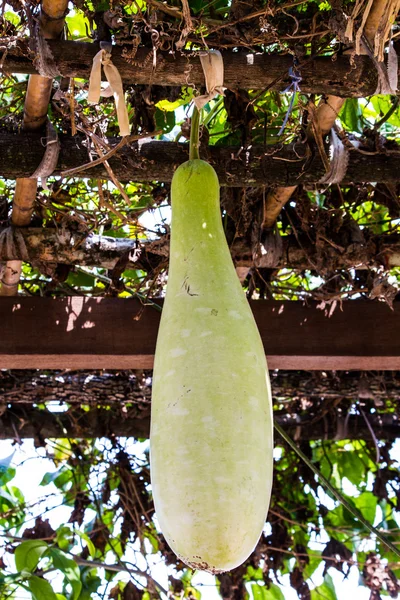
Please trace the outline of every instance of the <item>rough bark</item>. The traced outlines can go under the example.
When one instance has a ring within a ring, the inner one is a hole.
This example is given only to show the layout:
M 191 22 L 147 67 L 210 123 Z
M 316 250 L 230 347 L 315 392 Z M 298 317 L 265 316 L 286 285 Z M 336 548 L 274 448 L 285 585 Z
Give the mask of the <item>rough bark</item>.
M 231 246 L 231 254 L 236 266 L 242 267 L 310 269 L 320 273 L 333 271 L 338 269 L 384 267 L 388 268 L 400 266 L 400 236 L 396 234 L 366 237 L 362 236 L 354 240 L 347 238 L 332 240 L 318 239 L 316 243 L 306 235 L 290 235 L 281 237 L 281 246 L 278 251 L 275 245 L 270 248 L 267 240 L 257 256 L 247 240 L 238 237 Z M 23 235 L 31 264 L 58 263 L 74 265 L 91 266 L 113 269 L 121 258 L 128 258 L 125 268 L 140 268 L 145 270 L 156 267 L 163 260 L 166 266 L 169 252 L 169 236 L 150 242 L 140 243 L 133 239 L 91 235 L 68 230 L 60 230 L 48 228 L 22 228 L 17 230 Z M 17 242 L 12 248 L 5 244 L 0 247 L 0 262 L 24 259 Z
M 349 97 L 363 97 L 374 94 L 377 88 L 378 79 L 376 69 L 369 57 L 340 55 L 335 57 L 323 56 L 304 60 L 297 68 L 302 75 L 301 87 L 302 93 L 331 94 Z M 133 62 L 129 62 L 122 57 L 123 46 L 113 46 L 112 61 L 117 67 L 124 82 L 132 84 L 146 84 L 150 81 L 155 85 L 169 86 L 186 85 L 204 86 L 204 77 L 199 58 L 191 54 L 181 53 L 170 54 L 158 52 L 156 68 L 153 72 L 152 61 L 145 61 L 151 50 L 144 48 L 139 48 Z M 262 89 L 266 88 L 282 91 L 291 83 L 288 74 L 289 68 L 293 66 L 293 58 L 289 55 L 223 51 L 225 73 L 223 82 L 227 88 Z M 89 78 L 93 58 L 99 49 L 98 43 L 67 42 L 56 42 L 48 41 L 59 71 L 65 77 Z M 0 62 L 6 52 L 3 69 L 11 73 L 36 73 L 34 54 L 29 51 L 29 40 L 10 40 L 4 39 L 0 48 Z
M 287 186 L 302 184 L 315 184 L 326 173 L 318 151 L 303 143 L 296 143 L 291 145 L 255 146 L 245 151 L 239 147 L 209 147 L 203 157 L 213 165 L 218 175 L 221 185 L 235 187 L 250 186 L 254 187 L 272 184 Z M 171 181 L 175 169 L 188 158 L 188 144 L 146 140 L 128 144 L 108 160 L 115 175 L 121 182 L 136 181 Z M 11 179 L 25 177 L 34 172 L 41 160 L 43 153 L 42 134 L 15 134 L 1 130 L 0 141 L 0 176 Z M 370 153 L 351 148 L 348 168 L 343 183 L 383 182 L 397 182 L 400 165 L 400 149 L 386 150 L 381 153 Z M 62 171 L 85 165 L 90 162 L 85 139 L 78 136 L 72 137 L 60 135 L 61 147 L 58 165 L 54 175 L 59 175 Z M 74 176 L 106 179 L 110 177 L 105 167 L 102 164 L 76 172 Z M 117 143 L 116 139 L 109 138 L 110 147 Z

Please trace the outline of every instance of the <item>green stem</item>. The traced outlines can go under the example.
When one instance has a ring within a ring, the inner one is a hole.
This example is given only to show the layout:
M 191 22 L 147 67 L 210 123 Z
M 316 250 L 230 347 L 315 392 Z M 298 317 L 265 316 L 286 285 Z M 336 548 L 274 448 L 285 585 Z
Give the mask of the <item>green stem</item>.
M 191 126 L 189 146 L 189 159 L 191 160 L 200 159 L 199 152 L 199 143 L 200 121 L 200 111 L 194 106 L 191 119 Z
M 370 523 L 366 520 L 358 509 L 347 501 L 343 496 L 322 474 L 318 469 L 298 447 L 295 443 L 275 420 L 274 425 L 275 429 L 286 442 L 296 453 L 299 457 L 314 473 L 318 478 L 322 486 L 329 490 L 336 500 L 337 500 L 367 529 L 377 537 L 387 548 L 398 556 L 400 556 L 400 550 L 396 547 Z
M 213 106 L 210 111 L 203 119 L 203 126 L 207 126 L 224 107 L 224 97 L 222 97 L 218 99 L 218 100 Z
M 396 110 L 399 104 L 400 100 L 400 98 L 396 96 L 393 101 L 391 107 L 387 113 L 377 122 L 376 123 L 373 129 L 375 132 L 379 130 L 382 125 L 389 119 Z

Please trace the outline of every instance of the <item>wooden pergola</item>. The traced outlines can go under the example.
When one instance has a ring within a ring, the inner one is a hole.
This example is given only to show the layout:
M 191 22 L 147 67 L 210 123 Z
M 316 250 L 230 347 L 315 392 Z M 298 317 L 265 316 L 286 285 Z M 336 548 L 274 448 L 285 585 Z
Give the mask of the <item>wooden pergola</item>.
M 191 103 L 198 96 L 214 97 L 202 112 L 198 155 L 213 166 L 219 179 L 223 226 L 232 260 L 260 332 L 270 374 L 274 431 L 262 432 L 273 457 L 273 484 L 267 524 L 253 553 L 237 569 L 216 575 L 216 590 L 223 600 L 256 600 L 281 596 L 282 575 L 301 599 L 337 597 L 329 567 L 347 576 L 354 566 L 375 600 L 381 591 L 395 598 L 400 589 L 399 534 L 400 479 L 394 443 L 400 438 L 400 149 L 400 0 L 364 0 L 312 3 L 301 0 L 165 0 L 125 1 L 11 0 L 0 9 L 0 75 L 0 230 L 0 441 L 25 453 L 17 469 L 14 454 L 0 460 L 0 515 L 3 543 L 0 549 L 1 591 L 13 598 L 20 585 L 35 598 L 98 597 L 125 600 L 199 598 L 201 593 L 190 569 L 173 552 L 153 506 L 157 483 L 150 469 L 149 445 L 155 348 L 168 278 L 170 246 L 170 185 L 176 168 L 188 159 Z M 232 423 L 213 422 L 208 413 L 195 428 L 187 417 L 167 428 L 167 442 L 179 450 L 177 428 L 189 448 L 207 447 L 210 436 L 243 470 L 209 453 L 204 461 L 187 460 L 184 451 L 176 455 L 170 490 L 185 478 L 186 489 L 197 489 L 191 473 L 200 472 L 202 489 L 215 488 L 219 507 L 246 516 L 231 492 L 227 503 L 224 480 L 242 495 L 252 497 L 267 455 L 261 453 L 249 388 L 242 385 L 243 400 L 232 403 L 221 376 L 207 400 L 231 411 Z M 34 468 L 35 459 L 53 459 L 55 467 L 37 481 L 37 502 L 12 478 Z M 200 55 L 220 50 L 225 76 L 210 91 Z M 174 510 L 190 538 L 197 515 Z M 61 506 L 72 514 L 55 525 L 50 511 Z M 210 529 L 210 544 L 220 545 L 229 539 Z M 178 492 L 179 503 L 194 506 L 188 493 Z M 218 516 L 207 499 L 207 523 Z M 227 447 L 224 426 L 236 447 Z M 166 463 L 175 455 L 162 448 Z M 224 477 L 212 475 L 211 461 Z M 215 274 L 210 267 L 210 281 L 216 288 Z M 152 439 L 152 468 L 157 463 Z M 241 544 L 234 519 L 233 536 Z
M 117 240 L 104 236 L 99 238 L 85 232 L 29 227 L 37 190 L 37 180 L 28 178 L 35 170 L 43 157 L 42 128 L 46 118 L 53 79 L 38 74 L 37 56 L 32 51 L 32 39 L 4 38 L 0 50 L 0 63 L 4 72 L 30 74 L 22 132 L 2 131 L 0 138 L 0 176 L 18 180 L 11 218 L 15 242 L 0 246 L 0 259 L 6 263 L 0 302 L 0 367 L 4 369 L 152 369 L 161 302 L 87 297 L 51 298 L 17 296 L 22 260 L 52 264 L 86 265 L 114 268 L 121 258 L 128 256 L 126 265 L 142 268 L 144 264 L 157 264 L 168 255 L 168 239 L 142 244 L 138 254 L 135 240 Z M 262 337 L 270 369 L 289 370 L 400 370 L 400 309 L 396 300 L 391 308 L 384 302 L 359 300 L 326 304 L 258 300 L 250 303 Z M 314 186 L 326 172 L 326 159 L 314 148 L 310 154 L 313 134 L 325 135 L 331 128 L 346 97 L 364 97 L 376 92 L 379 78 L 374 55 L 342 54 L 333 62 L 329 56 L 313 56 L 300 61 L 302 93 L 324 94 L 315 112 L 315 131 L 308 131 L 306 139 L 287 144 L 253 146 L 245 151 L 240 146 L 204 148 L 205 157 L 216 167 L 222 187 L 274 187 L 268 192 L 264 208 L 265 229 L 272 228 L 281 210 L 299 184 Z M 170 181 L 174 169 L 187 158 L 187 145 L 139 138 L 144 136 L 133 136 L 122 143 L 116 138 L 108 140 L 111 150 L 108 162 L 119 181 Z M 116 46 L 111 57 L 125 84 L 176 86 L 205 84 L 199 57 L 183 52 L 166 55 L 154 65 L 148 59 L 148 49 L 139 48 L 133 62 L 124 60 L 123 47 Z M 285 90 L 290 82 L 288 71 L 293 62 L 291 55 L 225 51 L 223 55 L 225 70 L 224 84 L 229 88 Z M 40 23 L 55 67 L 63 78 L 88 78 L 98 44 L 60 40 L 67 8 L 66 1 L 44 2 Z M 390 237 L 357 238 L 342 246 L 326 241 L 323 254 L 330 257 L 331 268 L 387 268 L 400 265 L 400 239 L 396 234 Z M 236 265 L 243 268 L 313 268 L 320 258 L 312 241 L 291 235 L 283 237 L 279 252 L 266 241 L 263 253 L 257 256 L 243 240 L 235 240 L 231 248 Z M 355 145 L 349 148 L 349 163 L 343 183 L 398 182 L 400 152 L 397 146 L 380 153 Z M 110 172 L 104 165 L 106 156 L 91 165 L 83 136 L 69 136 L 60 134 L 60 151 L 54 175 L 108 179 Z M 385 5 L 377 0 L 365 24 L 366 45 L 372 41 Z M 104 429 L 90 425 L 93 435 L 99 435 Z M 147 421 L 136 431 L 147 432 Z M 4 431 L 11 435 L 12 426 L 5 424 Z

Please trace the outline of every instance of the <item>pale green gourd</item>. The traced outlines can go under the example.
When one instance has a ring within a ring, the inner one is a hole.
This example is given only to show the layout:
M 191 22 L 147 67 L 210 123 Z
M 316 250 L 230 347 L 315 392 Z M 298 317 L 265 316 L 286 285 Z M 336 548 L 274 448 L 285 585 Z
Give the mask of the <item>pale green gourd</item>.
M 206 161 L 190 160 L 179 167 L 173 176 L 170 260 L 167 290 L 157 342 L 154 370 L 151 427 L 151 479 L 157 517 L 162 531 L 174 552 L 188 565 L 215 573 L 229 570 L 243 563 L 256 546 L 265 523 L 271 491 L 273 439 L 271 396 L 265 355 L 257 327 L 234 268 L 223 230 L 220 212 L 218 178 L 213 168 Z

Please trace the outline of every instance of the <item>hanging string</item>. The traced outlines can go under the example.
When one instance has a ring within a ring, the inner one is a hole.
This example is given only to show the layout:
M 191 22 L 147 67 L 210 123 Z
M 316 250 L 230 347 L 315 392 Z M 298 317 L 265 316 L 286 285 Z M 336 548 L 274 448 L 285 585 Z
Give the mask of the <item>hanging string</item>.
M 281 93 L 288 93 L 293 90 L 293 92 L 284 120 L 280 129 L 277 136 L 281 136 L 283 133 L 287 124 L 289 118 L 292 112 L 295 100 L 298 92 L 300 92 L 300 87 L 299 85 L 302 80 L 302 78 L 298 72 L 296 71 L 294 67 L 289 67 L 289 75 L 291 82 L 287 88 Z

